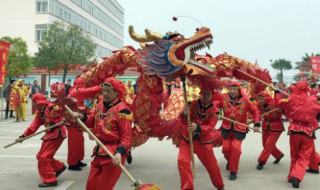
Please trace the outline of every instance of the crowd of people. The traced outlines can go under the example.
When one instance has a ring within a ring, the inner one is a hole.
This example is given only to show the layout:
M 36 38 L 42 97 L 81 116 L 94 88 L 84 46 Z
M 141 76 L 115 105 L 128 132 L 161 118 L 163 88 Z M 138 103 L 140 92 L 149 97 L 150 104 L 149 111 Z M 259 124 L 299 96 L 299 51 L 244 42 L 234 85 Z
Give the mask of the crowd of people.
M 253 132 L 262 132 L 262 143 L 263 149 L 257 160 L 256 170 L 263 170 L 270 156 L 275 157 L 274 164 L 278 164 L 285 155 L 276 145 L 284 129 L 283 118 L 287 118 L 290 123 L 287 131 L 290 136 L 290 156 L 291 160 L 287 180 L 295 188 L 299 188 L 306 172 L 319 174 L 319 168 L 320 158 L 315 149 L 315 132 L 318 127 L 317 117 L 320 112 L 320 105 L 317 101 L 318 91 L 317 87 L 304 81 L 300 81 L 286 89 L 284 84 L 273 84 L 272 91 L 268 90 L 259 92 L 256 97 L 249 97 L 244 85 L 237 82 L 230 82 L 222 91 L 205 86 L 199 87 L 197 97 L 192 94 L 196 88 L 190 88 L 189 96 L 190 100 L 189 105 L 184 108 L 178 119 L 181 130 L 179 146 L 178 165 L 182 190 L 194 189 L 191 161 L 190 143 L 192 143 L 195 153 L 208 172 L 213 186 L 220 190 L 225 189 L 224 183 L 218 163 L 213 151 L 213 145 L 217 132 L 221 141 L 223 155 L 227 162 L 226 170 L 230 171 L 229 180 L 235 181 L 238 177 L 238 171 L 242 150 L 241 146 L 250 128 L 247 124 L 254 123 Z M 26 130 L 16 141 L 20 142 L 26 137 L 36 132 L 41 125 L 51 126 L 65 120 L 69 121 L 47 132 L 43 139 L 41 148 L 37 155 L 39 173 L 43 182 L 38 187 L 49 187 L 57 185 L 57 177 L 67 168 L 65 164 L 55 159 L 54 155 L 68 134 L 68 170 L 80 171 L 86 164 L 82 162 L 84 155 L 84 142 L 83 133 L 78 124 L 74 122 L 74 118 L 80 118 L 113 154 L 112 159 L 99 144 L 95 147 L 92 154 L 93 160 L 90 166 L 90 172 L 86 186 L 86 190 L 113 189 L 121 174 L 121 169 L 117 167 L 119 163 L 124 164 L 130 155 L 131 130 L 133 117 L 126 100 L 133 99 L 136 93 L 131 81 L 125 83 L 113 78 L 107 78 L 102 85 L 86 89 L 76 93 L 101 93 L 102 97 L 91 111 L 74 111 L 69 119 L 64 118 L 63 107 L 46 99 L 36 85 L 32 89 L 32 103 L 37 111 L 34 120 Z M 171 88 L 181 88 L 180 80 L 164 84 L 164 88 L 170 93 Z M 23 82 L 19 81 L 12 81 L 12 89 L 17 89 L 24 93 Z M 223 112 L 222 124 L 219 129 L 215 129 L 220 112 Z M 69 80 L 68 95 L 73 95 L 72 87 Z M 21 103 L 26 100 L 19 98 Z

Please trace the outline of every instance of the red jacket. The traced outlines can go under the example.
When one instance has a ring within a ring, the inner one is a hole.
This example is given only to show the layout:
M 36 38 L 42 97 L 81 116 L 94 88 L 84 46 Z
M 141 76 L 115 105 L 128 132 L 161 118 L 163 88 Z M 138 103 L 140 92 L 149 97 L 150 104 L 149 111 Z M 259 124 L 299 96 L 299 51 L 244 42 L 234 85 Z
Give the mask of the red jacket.
M 261 121 L 260 118 L 260 114 L 258 109 L 256 105 L 251 103 L 249 99 L 246 95 L 242 95 L 239 99 L 235 100 L 234 106 L 231 102 L 230 103 L 231 99 L 230 96 L 226 93 L 227 94 L 222 94 L 220 99 L 221 100 L 213 102 L 215 103 L 217 107 L 222 108 L 224 113 L 224 117 L 226 117 L 237 121 L 238 122 L 245 124 L 247 123 L 247 116 L 249 112 L 253 115 L 253 117 L 254 123 L 258 123 Z M 240 132 L 245 133 L 248 129 L 244 126 L 234 123 L 234 130 Z M 223 119 L 221 128 L 228 130 L 231 130 L 231 122 Z
M 214 131 L 213 131 L 218 119 L 214 114 L 218 112 L 219 110 L 213 103 L 209 103 L 211 104 L 205 106 L 203 105 L 202 104 L 200 99 L 191 102 L 190 111 L 190 121 L 196 123 L 200 129 L 196 129 L 198 130 L 194 133 L 194 136 L 197 135 L 199 136 L 200 142 L 204 144 L 211 143 L 214 141 Z M 185 140 L 189 141 L 189 134 L 187 130 L 187 125 L 185 121 L 184 120 L 185 125 L 182 131 L 182 136 Z
M 262 129 L 265 131 L 269 130 L 273 132 L 280 132 L 284 131 L 284 126 L 282 120 L 282 110 L 279 109 L 275 106 L 275 102 L 273 98 L 269 95 L 266 95 L 268 96 L 264 98 L 266 103 L 267 104 L 263 105 L 258 104 L 258 108 L 260 112 L 261 115 L 270 111 L 277 109 L 279 110 L 275 111 L 274 111 L 264 116 L 263 115 Z
M 52 103 L 47 104 L 42 110 L 37 110 L 36 115 L 34 119 L 30 125 L 26 130 L 24 133 L 24 136 L 28 136 L 34 134 L 38 129 L 41 125 L 45 125 L 45 127 L 48 127 L 52 125 L 63 121 L 64 117 L 62 116 L 61 111 L 62 110 L 59 106 Z M 64 125 L 60 125 L 62 126 L 57 127 L 52 130 L 46 131 L 45 136 L 41 139 L 44 140 L 51 140 L 59 138 L 66 138 L 67 134 L 66 129 Z
M 110 151 L 112 153 L 118 152 L 122 154 L 122 155 L 126 153 L 130 148 L 132 129 L 131 131 L 132 125 L 132 114 L 127 107 L 126 104 L 117 98 L 117 99 L 108 105 L 105 105 L 102 99 L 93 111 L 88 118 L 86 122 L 87 126 L 92 129 L 93 132 Z M 94 150 L 94 155 L 102 156 L 107 155 L 105 151 L 97 145 Z
M 289 134 L 294 133 L 304 133 L 310 137 L 314 137 L 314 132 L 318 127 L 318 123 L 316 119 L 317 114 L 320 112 L 320 107 L 317 103 L 317 98 L 307 95 L 308 87 L 308 83 L 301 81 L 303 82 L 298 82 L 295 89 L 289 97 L 289 98 L 281 99 L 281 94 L 277 93 L 275 94 L 276 105 L 282 109 L 284 109 L 290 120 L 289 130 L 288 132 Z

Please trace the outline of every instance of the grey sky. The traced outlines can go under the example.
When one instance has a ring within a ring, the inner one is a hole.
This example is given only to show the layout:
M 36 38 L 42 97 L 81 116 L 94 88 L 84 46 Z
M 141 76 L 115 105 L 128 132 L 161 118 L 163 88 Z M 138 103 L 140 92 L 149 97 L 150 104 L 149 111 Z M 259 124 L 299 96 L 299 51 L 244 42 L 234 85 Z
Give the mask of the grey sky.
M 124 44 L 133 46 L 138 49 L 138 44 L 130 39 L 127 31 L 129 25 L 133 25 L 137 33 L 143 34 L 144 29 L 148 28 L 156 32 L 165 34 L 167 32 L 176 30 L 187 37 L 193 34 L 197 27 L 201 27 L 197 22 L 187 18 L 179 18 L 176 22 L 172 21 L 172 16 L 182 16 L 186 15 L 196 18 L 205 26 L 210 28 L 214 38 L 214 43 L 211 47 L 211 49 L 206 51 L 214 56 L 224 52 L 238 57 L 254 63 L 256 59 L 262 68 L 267 68 L 270 72 L 271 76 L 275 76 L 276 72 L 270 65 L 270 59 L 275 59 L 284 58 L 291 61 L 293 66 L 295 61 L 300 61 L 305 52 L 310 53 L 320 53 L 320 1 L 316 0 L 195 0 L 164 0 L 160 1 L 150 0 L 118 0 L 125 10 L 125 37 Z M 285 72 L 285 76 L 290 76 L 298 71 Z

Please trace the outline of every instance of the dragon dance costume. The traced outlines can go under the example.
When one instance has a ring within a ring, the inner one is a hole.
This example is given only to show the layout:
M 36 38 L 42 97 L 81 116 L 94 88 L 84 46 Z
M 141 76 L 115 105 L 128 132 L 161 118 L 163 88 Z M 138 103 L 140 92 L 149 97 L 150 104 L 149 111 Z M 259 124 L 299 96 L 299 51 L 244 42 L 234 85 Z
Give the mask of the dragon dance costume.
M 230 179 L 235 181 L 238 169 L 241 152 L 241 148 L 242 140 L 244 140 L 246 135 L 247 129 L 246 127 L 223 119 L 221 127 L 223 140 L 223 146 L 222 151 L 224 156 L 228 163 L 227 166 L 227 170 L 230 170 Z M 253 115 L 253 119 L 256 127 L 260 127 L 260 114 L 258 109 L 256 105 L 252 104 L 247 96 L 241 91 L 241 86 L 237 83 L 231 83 L 230 86 L 236 86 L 241 94 L 236 98 L 231 98 L 228 93 L 221 95 L 220 101 L 214 101 L 218 108 L 222 108 L 225 117 L 230 118 L 238 122 L 245 124 L 247 123 L 247 115 L 249 112 Z
M 121 162 L 123 165 L 127 157 L 127 153 L 130 149 L 131 137 L 132 114 L 127 107 L 127 105 L 121 101 L 124 98 L 125 88 L 124 84 L 120 81 L 114 78 L 106 78 L 105 83 L 111 86 L 119 94 L 117 98 L 111 102 L 105 102 L 101 100 L 88 118 L 86 122 L 87 125 L 99 139 L 113 154 L 117 153 L 121 153 Z M 86 187 L 87 190 L 96 190 L 113 189 L 121 174 L 121 169 L 118 167 L 113 165 L 112 160 L 102 148 L 97 144 L 93 152 L 94 159 L 91 163 L 91 168 Z
M 262 137 L 263 149 L 258 159 L 258 163 L 257 169 L 262 169 L 263 167 L 266 163 L 270 155 L 271 155 L 276 159 L 274 163 L 275 164 L 279 163 L 280 159 L 285 155 L 276 147 L 276 144 L 281 134 L 284 130 L 284 128 L 282 120 L 282 109 L 281 111 L 280 109 L 273 112 L 263 116 L 262 129 Z M 264 105 L 259 104 L 258 102 L 258 107 L 261 115 L 270 111 L 277 109 L 274 99 L 266 92 L 263 91 L 258 94 L 258 97 L 260 97 L 264 99 Z
M 277 106 L 285 111 L 289 118 L 290 122 L 288 133 L 290 136 L 290 154 L 291 158 L 290 169 L 287 179 L 291 182 L 294 187 L 299 187 L 299 184 L 303 179 L 312 154 L 315 156 L 315 150 L 314 145 L 315 131 L 318 127 L 318 123 L 316 119 L 317 114 L 320 112 L 320 107 L 317 103 L 316 98 L 308 95 L 308 83 L 304 81 L 301 81 L 297 83 L 290 96 L 286 99 L 281 98 L 281 94 L 276 92 L 275 98 Z
M 215 157 L 213 150 L 212 144 L 214 140 L 214 128 L 217 122 L 217 117 L 215 114 L 219 111 L 217 107 L 211 101 L 206 105 L 203 104 L 201 99 L 193 100 L 190 104 L 190 121 L 195 123 L 198 126 L 194 134 L 193 132 L 193 140 L 194 152 L 198 157 L 202 164 L 204 165 L 208 172 L 212 183 L 216 188 L 221 189 L 225 186 L 224 185 L 219 166 Z M 194 189 L 193 178 L 191 168 L 191 156 L 189 140 L 189 134 L 187 130 L 187 122 L 182 120 L 181 122 L 183 125 L 181 131 L 182 139 L 179 144 L 178 166 L 180 175 L 181 185 L 181 190 Z
M 36 156 L 38 161 L 38 168 L 39 174 L 44 184 L 39 184 L 39 187 L 54 186 L 57 184 L 57 177 L 66 169 L 65 164 L 53 158 L 55 154 L 61 145 L 63 141 L 67 136 L 66 127 L 62 125 L 48 131 L 47 130 L 45 135 L 42 139 L 43 141 L 40 149 Z M 47 127 L 63 121 L 64 117 L 62 116 L 61 109 L 59 106 L 47 101 L 43 94 L 37 93 L 32 96 L 33 101 L 38 105 L 42 105 L 42 108 L 37 110 L 36 115 L 33 121 L 30 125 L 25 131 L 21 137 L 26 137 L 35 133 L 42 124 Z

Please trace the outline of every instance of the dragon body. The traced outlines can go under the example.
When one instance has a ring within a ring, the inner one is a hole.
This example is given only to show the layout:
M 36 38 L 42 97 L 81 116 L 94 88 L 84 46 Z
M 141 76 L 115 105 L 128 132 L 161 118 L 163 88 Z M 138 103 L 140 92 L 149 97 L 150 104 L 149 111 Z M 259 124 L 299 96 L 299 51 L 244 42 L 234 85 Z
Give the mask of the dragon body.
M 225 54 L 214 57 L 208 54 L 201 56 L 196 54 L 196 51 L 212 45 L 213 37 L 209 29 L 204 27 L 199 29 L 193 36 L 186 38 L 182 35 L 178 33 L 168 33 L 165 35 L 158 34 L 146 29 L 144 35 L 137 35 L 131 25 L 129 31 L 131 38 L 140 43 L 143 48 L 137 50 L 130 46 L 127 46 L 120 50 L 114 51 L 112 56 L 105 58 L 102 62 L 80 76 L 74 81 L 74 85 L 70 92 L 73 98 L 80 100 L 92 98 L 97 94 L 76 93 L 82 89 L 93 87 L 102 83 L 106 78 L 124 74 L 125 69 L 133 67 L 141 74 L 137 80 L 138 92 L 130 106 L 134 116 L 134 122 L 132 147 L 137 147 L 147 141 L 149 137 L 155 137 L 162 139 L 165 137 L 171 138 L 176 144 L 179 140 L 180 127 L 178 116 L 184 106 L 183 95 L 171 95 L 165 110 L 160 114 L 162 104 L 164 100 L 163 95 L 164 92 L 163 83 L 165 79 L 170 80 L 182 76 L 187 76 L 188 80 L 194 85 L 200 87 L 204 85 L 214 88 L 221 88 L 225 83 L 220 80 L 222 77 L 235 78 L 242 80 L 246 80 L 256 85 L 259 90 L 266 88 L 255 80 L 242 74 L 237 69 L 245 71 L 266 82 L 272 82 L 268 72 L 244 60 Z

